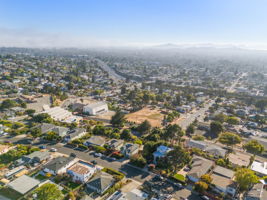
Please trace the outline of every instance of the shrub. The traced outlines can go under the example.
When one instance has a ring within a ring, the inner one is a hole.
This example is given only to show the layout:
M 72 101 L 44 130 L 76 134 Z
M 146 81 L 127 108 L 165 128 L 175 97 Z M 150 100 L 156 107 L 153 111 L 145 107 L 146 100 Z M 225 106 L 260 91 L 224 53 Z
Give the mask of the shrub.
M 143 168 L 146 164 L 146 159 L 141 155 L 135 155 L 130 158 L 130 163 L 138 167 Z

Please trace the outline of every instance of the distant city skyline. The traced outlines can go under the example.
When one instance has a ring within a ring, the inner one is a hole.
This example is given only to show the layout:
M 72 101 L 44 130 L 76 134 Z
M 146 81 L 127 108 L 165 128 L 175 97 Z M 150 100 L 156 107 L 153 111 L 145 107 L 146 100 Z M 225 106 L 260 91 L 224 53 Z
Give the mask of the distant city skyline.
M 198 45 L 207 44 L 224 46 L 227 45 L 235 45 L 239 47 L 259 49 L 267 49 L 267 1 L 263 0 L 200 0 L 83 0 L 48 0 L 42 1 L 28 0 L 24 1 L 16 0 L 0 0 L 0 46 L 13 47 L 79 47 L 83 48 L 92 47 L 144 46 L 150 46 L 170 43 L 181 45 Z

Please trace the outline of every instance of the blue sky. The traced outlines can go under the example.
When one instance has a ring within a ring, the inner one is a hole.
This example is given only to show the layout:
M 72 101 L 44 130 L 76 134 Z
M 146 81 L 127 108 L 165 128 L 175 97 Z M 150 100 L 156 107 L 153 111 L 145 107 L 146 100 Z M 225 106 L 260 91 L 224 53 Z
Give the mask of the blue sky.
M 50 45 L 61 46 L 68 45 L 72 46 L 109 45 L 113 46 L 137 44 L 135 45 L 149 44 L 172 43 L 219 43 L 228 44 L 267 45 L 267 0 L 0 0 L 0 45 L 5 46 L 41 46 Z

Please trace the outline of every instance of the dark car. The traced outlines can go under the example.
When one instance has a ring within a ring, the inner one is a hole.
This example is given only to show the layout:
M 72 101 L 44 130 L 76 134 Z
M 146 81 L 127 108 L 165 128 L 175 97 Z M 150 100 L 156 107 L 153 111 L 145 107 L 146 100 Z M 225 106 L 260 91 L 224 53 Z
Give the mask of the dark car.
M 71 153 L 70 156 L 72 157 L 76 157 L 76 154 L 75 153 Z
M 95 165 L 98 163 L 94 160 L 92 160 L 91 163 Z

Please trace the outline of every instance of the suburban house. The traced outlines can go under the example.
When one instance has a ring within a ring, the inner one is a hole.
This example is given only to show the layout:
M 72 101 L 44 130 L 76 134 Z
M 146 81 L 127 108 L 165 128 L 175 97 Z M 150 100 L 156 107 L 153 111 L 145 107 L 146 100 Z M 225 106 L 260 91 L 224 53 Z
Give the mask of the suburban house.
M 211 170 L 214 165 L 214 162 L 198 156 L 193 156 L 192 161 L 193 162 L 191 170 L 187 173 L 187 177 L 193 182 L 195 182 L 199 181 L 200 177 L 205 174 L 206 174 Z
M 101 171 L 97 174 L 90 180 L 89 180 L 86 184 L 87 189 L 92 190 L 96 192 L 101 195 L 115 183 L 115 180 L 112 175 L 109 174 Z
M 68 132 L 67 136 L 65 136 L 64 140 L 68 142 L 73 140 L 78 139 L 84 136 L 85 134 L 86 136 L 87 131 L 86 133 L 86 129 L 82 128 L 76 128 L 74 129 L 69 132 Z
M 215 145 L 208 145 L 205 150 L 205 152 L 206 152 L 214 156 L 215 157 L 220 158 L 218 157 L 222 157 L 222 158 L 226 156 L 227 150 L 226 150 L 219 146 Z
M 121 153 L 125 156 L 129 158 L 130 157 L 133 155 L 137 154 L 139 150 L 139 145 L 137 144 L 127 143 L 122 147 L 121 148 Z
M 52 129 L 56 127 L 55 125 L 47 123 L 43 123 L 39 125 L 38 124 L 37 128 L 40 128 L 42 134 L 44 134 L 50 131 L 52 131 Z
M 234 171 L 224 168 L 220 166 L 216 166 L 214 169 L 212 174 L 211 177 L 213 179 L 212 182 L 216 188 L 217 192 L 227 194 L 231 196 L 234 196 L 236 192 L 236 185 L 233 180 L 234 175 Z
M 6 145 L 4 145 L 0 144 L 0 155 L 5 153 L 9 151 L 11 148 L 10 146 Z
M 154 161 L 152 162 L 157 163 L 158 159 L 162 157 L 165 157 L 167 154 L 169 152 L 173 149 L 166 146 L 162 145 L 161 145 L 157 147 L 157 150 L 153 153 Z
M 50 159 L 50 155 L 48 151 L 36 151 L 32 153 L 31 154 L 22 156 L 23 157 L 15 161 L 18 165 L 26 164 L 30 164 L 41 163 L 44 161 L 48 161 Z
M 108 111 L 108 107 L 107 103 L 103 102 L 96 102 L 98 103 L 94 103 L 84 106 L 83 109 L 83 113 L 89 114 L 90 115 L 98 115 L 104 113 Z
M 96 171 L 96 167 L 89 163 L 84 162 L 80 161 L 76 163 L 69 168 L 68 167 L 67 172 L 72 178 L 72 179 L 74 182 L 85 183 L 91 178 Z
M 31 191 L 38 187 L 40 183 L 40 181 L 30 177 L 26 175 L 24 175 L 20 177 L 7 184 L 7 188 L 8 187 L 23 195 L 24 195 L 30 191 Z
M 216 157 L 225 157 L 227 150 L 226 150 L 219 146 L 218 145 L 206 143 L 205 141 L 199 141 L 190 139 L 190 140 L 187 141 L 186 146 L 189 148 L 196 148 L 208 153 Z
M 76 160 L 75 157 L 69 156 L 71 157 L 66 157 L 62 156 L 54 159 L 45 165 L 43 169 L 45 170 L 42 170 L 46 173 L 49 173 L 55 175 L 65 173 L 68 168 L 74 164 L 75 164 Z
M 120 150 L 124 143 L 124 141 L 119 139 L 113 139 L 109 140 L 106 144 L 107 148 L 114 150 Z
M 62 138 L 66 136 L 69 131 L 69 128 L 57 126 L 53 128 L 52 131 L 55 132 L 58 136 L 62 137 Z
M 251 166 L 251 171 L 252 169 L 255 173 L 256 172 L 257 175 L 262 176 L 266 176 L 267 174 L 267 162 L 263 162 L 263 163 L 257 161 L 253 161 L 252 165 Z
M 140 190 L 135 188 L 136 189 L 133 189 L 129 191 L 125 192 L 117 191 L 112 194 L 107 200 L 147 200 L 149 197 L 150 196 L 146 193 Z
M 266 200 L 267 198 L 267 193 L 265 189 L 264 190 L 264 185 L 262 183 L 258 183 L 254 185 L 244 196 L 244 200 Z
M 201 150 L 204 151 L 208 145 L 203 141 L 193 140 L 192 139 L 188 140 L 188 142 L 186 143 L 186 147 L 191 148 L 196 148 Z
M 241 166 L 247 167 L 249 165 L 250 161 L 250 155 L 248 155 L 243 153 L 237 152 L 233 152 L 235 153 L 230 153 L 228 156 L 229 161 L 235 166 L 236 166 L 243 167 Z
M 103 146 L 105 143 L 105 138 L 104 138 L 100 136 L 92 136 L 84 142 L 84 145 L 89 146 Z

